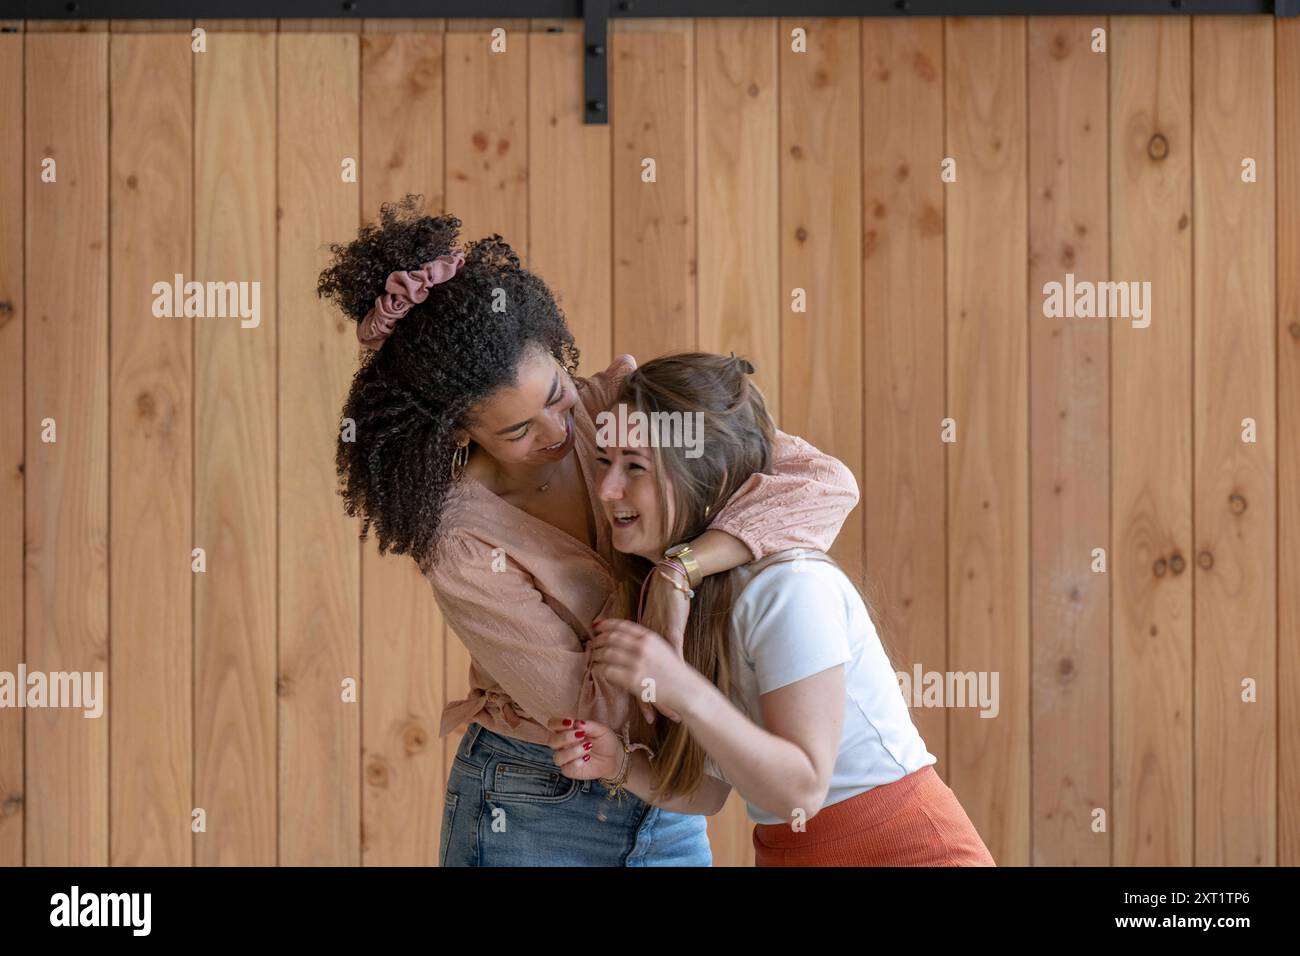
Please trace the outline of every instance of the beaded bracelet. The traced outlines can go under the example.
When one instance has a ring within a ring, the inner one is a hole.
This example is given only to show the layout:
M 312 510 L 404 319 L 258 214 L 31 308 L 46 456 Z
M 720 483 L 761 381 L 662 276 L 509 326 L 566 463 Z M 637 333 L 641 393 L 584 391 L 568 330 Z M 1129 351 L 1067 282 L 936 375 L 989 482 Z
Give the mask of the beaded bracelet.
M 608 803 L 616 798 L 621 806 L 624 792 L 627 792 L 626 780 L 630 770 L 631 754 L 638 749 L 646 751 L 648 760 L 653 760 L 654 752 L 645 744 L 631 742 L 626 724 L 623 730 L 618 736 L 624 753 L 624 757 L 618 775 L 613 778 L 599 778 L 600 782 L 606 787 L 607 795 L 605 803 L 598 812 L 598 819 L 604 822 L 607 818 L 604 808 Z

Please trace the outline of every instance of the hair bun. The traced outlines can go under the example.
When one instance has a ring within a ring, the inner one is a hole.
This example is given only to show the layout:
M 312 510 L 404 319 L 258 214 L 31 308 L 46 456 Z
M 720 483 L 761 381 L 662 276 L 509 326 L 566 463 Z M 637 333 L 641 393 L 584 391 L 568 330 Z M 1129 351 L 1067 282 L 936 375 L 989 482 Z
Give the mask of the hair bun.
M 729 355 L 737 364 L 746 375 L 754 375 L 755 369 L 751 362 L 745 358 L 736 356 L 733 350 Z

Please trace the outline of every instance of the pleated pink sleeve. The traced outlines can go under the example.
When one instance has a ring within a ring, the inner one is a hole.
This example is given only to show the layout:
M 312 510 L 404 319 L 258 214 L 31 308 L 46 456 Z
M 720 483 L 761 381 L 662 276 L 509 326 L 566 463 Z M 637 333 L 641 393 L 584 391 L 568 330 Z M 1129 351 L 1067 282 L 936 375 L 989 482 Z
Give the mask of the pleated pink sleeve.
M 794 548 L 828 551 L 859 498 L 858 485 L 851 470 L 835 458 L 822 452 L 802 439 L 777 430 L 773 451 L 772 474 L 756 473 L 736 491 L 709 527 L 725 532 L 745 543 L 756 560 L 776 552 Z

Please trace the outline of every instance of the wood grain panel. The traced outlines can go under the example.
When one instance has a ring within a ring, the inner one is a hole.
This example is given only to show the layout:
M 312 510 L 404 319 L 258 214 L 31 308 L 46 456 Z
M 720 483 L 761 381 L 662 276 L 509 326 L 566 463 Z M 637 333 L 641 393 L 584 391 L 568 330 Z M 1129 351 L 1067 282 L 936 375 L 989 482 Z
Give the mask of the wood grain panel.
M 362 32 L 368 34 L 392 33 L 396 34 L 419 33 L 442 33 L 446 31 L 446 20 L 437 18 L 422 18 L 414 19 L 392 18 L 367 18 L 362 21 Z
M 1278 361 L 1277 365 L 1278 453 L 1278 703 L 1278 866 L 1300 866 L 1300 591 L 1293 583 L 1300 580 L 1300 496 L 1294 492 L 1300 485 L 1300 275 L 1294 267 L 1278 269 Z M 1279 20 L 1276 24 L 1276 157 L 1300 156 L 1300 20 Z M 1277 262 L 1284 263 L 1300 262 L 1300 170 L 1293 161 L 1277 163 Z
M 536 33 L 529 37 L 528 228 L 528 267 L 542 277 L 556 297 L 581 350 L 581 374 L 588 375 L 604 370 L 612 359 L 612 300 L 610 172 L 610 126 L 585 123 L 581 87 L 584 52 L 581 35 Z
M 277 861 L 277 596 L 276 179 L 276 37 L 270 34 L 230 34 L 195 60 L 195 275 L 198 280 L 259 282 L 262 314 L 256 329 L 226 320 L 200 321 L 195 328 L 194 401 L 195 546 L 205 548 L 208 569 L 195 580 L 195 803 L 206 812 L 206 831 L 195 835 L 194 861 L 200 865 L 274 865 Z
M 280 862 L 285 865 L 355 865 L 359 863 L 361 751 L 360 549 L 354 524 L 338 508 L 335 467 L 338 412 L 346 396 L 358 352 L 354 326 L 315 294 L 316 277 L 328 263 L 327 240 L 355 229 L 360 217 L 359 184 L 344 179 L 343 163 L 360 160 L 360 38 L 352 32 L 283 33 L 279 37 L 278 203 L 281 215 L 278 234 L 279 434 L 278 444 L 280 764 Z M 345 698 L 344 683 L 350 681 L 354 692 Z
M 945 27 L 946 154 L 957 161 L 957 181 L 947 185 L 947 270 L 948 414 L 956 421 L 956 442 L 947 445 L 949 634 L 949 669 L 971 675 L 998 673 L 998 712 L 995 718 L 982 718 L 980 708 L 949 706 L 949 785 L 957 794 L 999 866 L 1029 864 L 1029 660 L 1026 213 L 1025 21 L 1011 18 L 950 19 Z
M 209 20 L 199 19 L 195 20 L 195 26 L 203 28 L 208 32 L 273 34 L 279 32 L 279 21 L 273 18 L 263 18 L 259 19 L 229 19 Z
M 279 33 L 359 33 L 363 20 L 350 18 L 279 18 Z
M 189 823 L 193 800 L 193 613 L 192 528 L 193 323 L 199 319 L 154 316 L 154 283 L 172 284 L 175 274 L 192 275 L 193 56 L 186 36 L 121 32 L 111 39 L 111 167 L 110 250 L 113 266 L 110 324 L 110 474 L 112 542 L 110 571 L 112 653 L 111 682 L 116 704 L 111 729 L 111 865 L 191 865 L 193 849 Z
M 108 20 L 110 33 L 190 33 L 194 21 L 187 19 L 155 19 L 151 20 L 133 19 Z
M 1173 18 L 1116 18 L 1110 20 L 1110 161 L 1111 273 L 1115 280 L 1151 281 L 1154 317 L 1146 329 L 1122 321 L 1113 323 L 1111 344 L 1112 548 L 1109 573 L 1114 576 L 1111 686 L 1113 805 L 1110 813 L 1113 865 L 1192 865 L 1193 806 L 1192 711 L 1192 196 L 1190 21 Z
M 109 33 L 109 20 L 36 20 L 26 20 L 26 32 L 31 33 Z
M 937 168 L 943 145 L 943 36 L 941 19 L 866 19 L 862 26 L 863 325 L 865 378 L 863 508 L 866 527 L 866 567 L 876 624 L 897 671 L 944 671 L 947 667 L 944 449 L 937 435 L 945 410 L 944 195 Z M 946 710 L 915 706 L 910 713 L 930 752 L 937 757 L 936 771 L 947 780 Z
M 746 356 L 756 368 L 754 377 L 774 418 L 780 418 L 780 334 L 783 309 L 789 308 L 780 288 L 779 148 L 776 21 L 766 20 L 726 20 L 699 20 L 696 26 L 697 64 L 697 157 L 699 349 Z
M 25 51 L 26 286 L 28 315 L 25 340 L 26 540 L 26 638 L 24 660 L 30 672 L 80 672 L 87 681 L 97 673 L 107 695 L 109 514 L 108 508 L 108 33 L 28 34 Z M 39 866 L 96 866 L 108 863 L 109 827 L 108 811 L 109 703 L 102 699 L 103 716 L 87 720 L 80 708 L 33 708 L 26 713 L 26 863 Z M 57 181 L 42 182 L 42 162 L 56 162 Z M 43 421 L 54 420 L 56 442 L 42 441 Z
M 863 464 L 862 220 L 860 24 L 854 19 L 780 20 L 778 39 L 780 72 L 781 282 L 782 303 L 780 424 L 784 431 L 800 435 L 849 466 L 862 488 Z M 831 553 L 851 578 L 862 580 L 864 509 L 860 503 L 845 523 Z M 807 53 L 792 51 L 791 31 L 798 26 L 807 30 Z M 806 312 L 793 312 L 793 290 L 802 289 L 806 295 Z
M 521 256 L 527 252 L 528 169 L 527 114 L 528 95 L 527 44 L 508 47 L 507 53 L 493 54 L 480 36 L 448 32 L 446 37 L 445 80 L 446 207 L 464 223 L 463 239 L 471 240 L 499 232 Z
M 1277 704 L 1277 458 L 1275 316 L 1275 211 L 1273 23 L 1263 18 L 1218 18 L 1193 20 L 1194 275 L 1195 521 L 1195 860 L 1196 865 L 1272 865 L 1276 860 Z M 1257 162 L 1257 182 L 1243 183 L 1243 159 Z M 1257 442 L 1243 442 L 1244 418 L 1256 422 Z M 1257 701 L 1243 702 L 1245 680 L 1257 684 Z
M 27 159 L 24 150 L 24 41 L 21 33 L 0 34 L 0 410 L 0 540 L 0 670 L 16 674 L 24 652 L 24 520 L 25 468 L 24 439 L 28 430 L 24 402 L 24 332 L 26 321 L 24 294 L 25 241 L 24 230 L 25 191 L 33 178 L 23 174 Z M 24 710 L 0 709 L 0 866 L 9 867 L 23 865 L 24 819 Z
M 1109 351 L 1112 319 L 1044 316 L 1045 284 L 1108 280 L 1107 176 L 1108 118 L 1106 59 L 1091 51 L 1093 18 L 1043 18 L 1028 20 L 1029 230 L 1030 468 L 1032 647 L 1032 844 L 1034 865 L 1107 865 L 1111 858 L 1109 829 L 1094 831 L 1094 811 L 1110 809 L 1110 572 L 1094 570 L 1094 548 L 1110 553 Z
M 492 40 L 492 31 L 498 28 L 506 30 L 506 51 L 510 52 L 512 42 L 517 39 L 526 44 L 531 20 L 506 18 L 496 19 L 455 18 L 445 20 L 447 33 L 456 33 L 472 35 L 486 47 Z
M 665 353 L 695 348 L 696 340 L 695 286 L 691 255 L 695 227 L 692 137 L 694 91 L 688 81 L 688 36 L 682 32 L 616 32 L 611 35 L 610 84 L 612 155 L 614 354 L 631 353 L 642 362 Z M 644 160 L 654 159 L 655 182 L 643 181 Z

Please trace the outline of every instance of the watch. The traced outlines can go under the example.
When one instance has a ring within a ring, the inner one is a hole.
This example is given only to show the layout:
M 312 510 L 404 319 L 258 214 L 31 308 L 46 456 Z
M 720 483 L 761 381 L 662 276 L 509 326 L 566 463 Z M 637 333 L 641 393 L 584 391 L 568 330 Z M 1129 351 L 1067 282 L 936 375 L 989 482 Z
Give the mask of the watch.
M 664 557 L 678 559 L 686 571 L 689 587 L 693 589 L 699 586 L 703 577 L 697 561 L 689 544 L 681 543 L 668 548 L 664 553 Z

